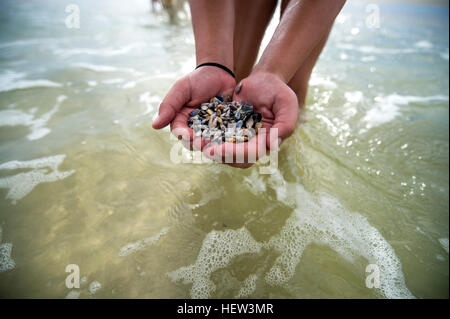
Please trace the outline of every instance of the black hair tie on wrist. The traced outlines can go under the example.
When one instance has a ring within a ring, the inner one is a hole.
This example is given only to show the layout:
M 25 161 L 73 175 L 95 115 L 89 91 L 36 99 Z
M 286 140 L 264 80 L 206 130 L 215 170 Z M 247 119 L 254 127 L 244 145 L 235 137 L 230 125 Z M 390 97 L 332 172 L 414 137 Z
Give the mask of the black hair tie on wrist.
M 208 63 L 203 63 L 197 66 L 195 69 L 197 69 L 204 66 L 212 66 L 217 67 L 225 71 L 230 74 L 233 78 L 235 78 L 235 74 L 229 69 L 225 66 L 220 64 L 211 62 L 206 62 Z

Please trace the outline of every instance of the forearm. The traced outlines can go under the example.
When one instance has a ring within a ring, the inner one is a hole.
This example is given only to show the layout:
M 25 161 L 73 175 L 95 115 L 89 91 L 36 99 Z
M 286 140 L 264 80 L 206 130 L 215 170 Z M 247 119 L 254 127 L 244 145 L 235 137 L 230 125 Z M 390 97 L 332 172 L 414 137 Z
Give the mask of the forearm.
M 233 71 L 233 46 L 234 24 L 234 1 L 222 0 L 189 0 L 196 47 L 196 55 L 197 65 L 206 62 L 214 62 L 222 64 Z
M 272 38 L 255 68 L 255 72 L 260 71 L 272 73 L 278 76 L 287 84 L 309 55 L 314 48 L 326 34 L 346 0 L 291 0 Z

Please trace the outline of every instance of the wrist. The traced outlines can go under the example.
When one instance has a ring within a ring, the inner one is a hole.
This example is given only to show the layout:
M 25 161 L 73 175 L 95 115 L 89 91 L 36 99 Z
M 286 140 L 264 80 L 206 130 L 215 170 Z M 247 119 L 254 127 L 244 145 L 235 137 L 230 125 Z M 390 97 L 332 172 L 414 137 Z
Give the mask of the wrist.
M 262 76 L 272 78 L 274 78 L 279 81 L 281 81 L 286 84 L 290 81 L 280 72 L 280 71 L 275 68 L 271 68 L 263 66 L 258 64 L 254 68 L 251 73 L 250 76 L 257 76 L 255 75 Z
M 205 63 L 216 63 L 224 66 L 234 73 L 234 67 L 233 58 L 226 54 L 214 53 L 209 53 L 207 54 L 198 54 L 196 60 L 196 65 L 198 66 Z
M 197 65 L 210 62 L 215 63 L 221 64 L 229 69 L 234 72 L 233 45 L 232 38 L 228 38 L 228 36 L 215 40 L 203 38 L 196 43 L 196 61 Z M 215 43 L 221 43 L 220 47 Z
M 279 80 L 286 84 L 290 81 L 289 80 L 277 67 L 273 67 L 269 66 L 271 65 L 258 63 L 254 68 L 251 73 L 251 75 L 262 75 L 278 79 Z
M 197 66 L 196 69 L 198 69 L 204 67 L 214 67 L 220 69 L 224 71 L 234 79 L 235 79 L 235 75 L 233 71 L 230 70 L 230 69 L 223 65 L 218 63 L 212 62 L 206 62 L 208 63 L 203 63 Z

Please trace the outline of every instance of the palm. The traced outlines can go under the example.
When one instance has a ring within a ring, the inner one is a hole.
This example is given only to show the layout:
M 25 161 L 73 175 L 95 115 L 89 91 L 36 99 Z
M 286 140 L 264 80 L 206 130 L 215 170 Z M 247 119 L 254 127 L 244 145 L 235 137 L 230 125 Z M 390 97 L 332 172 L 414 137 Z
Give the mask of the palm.
M 233 152 L 233 158 L 237 158 L 238 153 L 245 159 L 245 163 L 227 163 L 232 166 L 242 168 L 250 167 L 253 164 L 246 159 L 253 158 L 257 159 L 260 152 L 259 148 L 265 148 L 264 154 L 271 150 L 276 149 L 279 143 L 278 138 L 284 139 L 291 135 L 295 128 L 298 114 L 298 104 L 296 95 L 286 84 L 276 77 L 272 75 L 263 73 L 257 73 L 248 77 L 241 82 L 242 88 L 239 92 L 235 94 L 233 99 L 237 101 L 242 100 L 253 105 L 255 112 L 262 113 L 262 122 L 267 134 L 265 138 L 261 138 L 260 134 L 240 148 L 236 147 L 228 147 L 225 145 L 217 145 L 205 148 L 205 155 L 212 158 L 217 161 L 223 161 L 227 156 L 227 152 Z M 275 128 L 276 131 L 270 130 Z
M 164 127 L 170 123 L 172 132 L 178 137 L 182 137 L 184 146 L 192 149 L 192 142 L 194 138 L 192 130 L 187 125 L 189 114 L 192 110 L 202 103 L 207 101 L 212 97 L 218 94 L 227 95 L 232 95 L 235 87 L 235 80 L 228 74 L 224 71 L 215 67 L 206 66 L 196 70 L 176 82 L 164 99 L 160 106 L 158 119 L 154 121 L 153 127 L 157 129 Z M 199 149 L 206 145 L 203 140 L 199 147 Z
M 232 95 L 236 84 L 233 78 L 222 70 L 216 68 L 208 69 L 206 66 L 188 75 L 186 80 L 189 84 L 190 88 L 190 99 L 186 106 L 189 107 L 196 107 L 200 104 L 208 100 L 217 94 Z
M 255 111 L 262 114 L 263 127 L 269 129 L 276 123 L 278 129 L 292 132 L 295 128 L 295 121 L 292 121 L 292 118 L 297 118 L 298 112 L 298 107 L 297 98 L 294 92 L 282 81 L 270 75 L 262 74 L 257 74 L 249 77 L 242 82 L 242 88 L 240 92 L 234 96 L 234 100 L 243 100 L 247 103 L 253 104 Z

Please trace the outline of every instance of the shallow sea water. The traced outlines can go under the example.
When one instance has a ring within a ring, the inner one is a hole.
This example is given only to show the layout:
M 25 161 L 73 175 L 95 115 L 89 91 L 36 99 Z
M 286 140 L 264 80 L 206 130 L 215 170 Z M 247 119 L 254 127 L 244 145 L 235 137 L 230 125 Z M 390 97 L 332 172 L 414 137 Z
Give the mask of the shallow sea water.
M 282 144 L 277 169 L 271 174 L 260 174 L 265 162 L 244 171 L 216 164 L 173 163 L 169 155 L 176 142 L 167 130 L 152 131 L 151 124 L 160 102 L 172 84 L 195 66 L 193 36 L 189 19 L 171 25 L 164 14 L 150 14 L 147 1 L 76 1 L 80 9 L 80 29 L 65 28 L 65 1 L 4 1 L 0 16 L 0 297 L 109 298 L 242 298 L 394 298 L 399 297 L 448 298 L 449 87 L 448 7 L 379 3 L 379 29 L 367 24 L 367 3 L 349 1 L 337 19 L 327 45 L 313 73 L 305 111 L 294 135 Z M 81 288 L 69 290 L 65 284 L 69 263 L 80 267 Z M 366 287 L 367 265 L 376 265 L 380 276 L 380 288 Z M 266 44 L 278 21 L 274 18 L 264 39 Z

